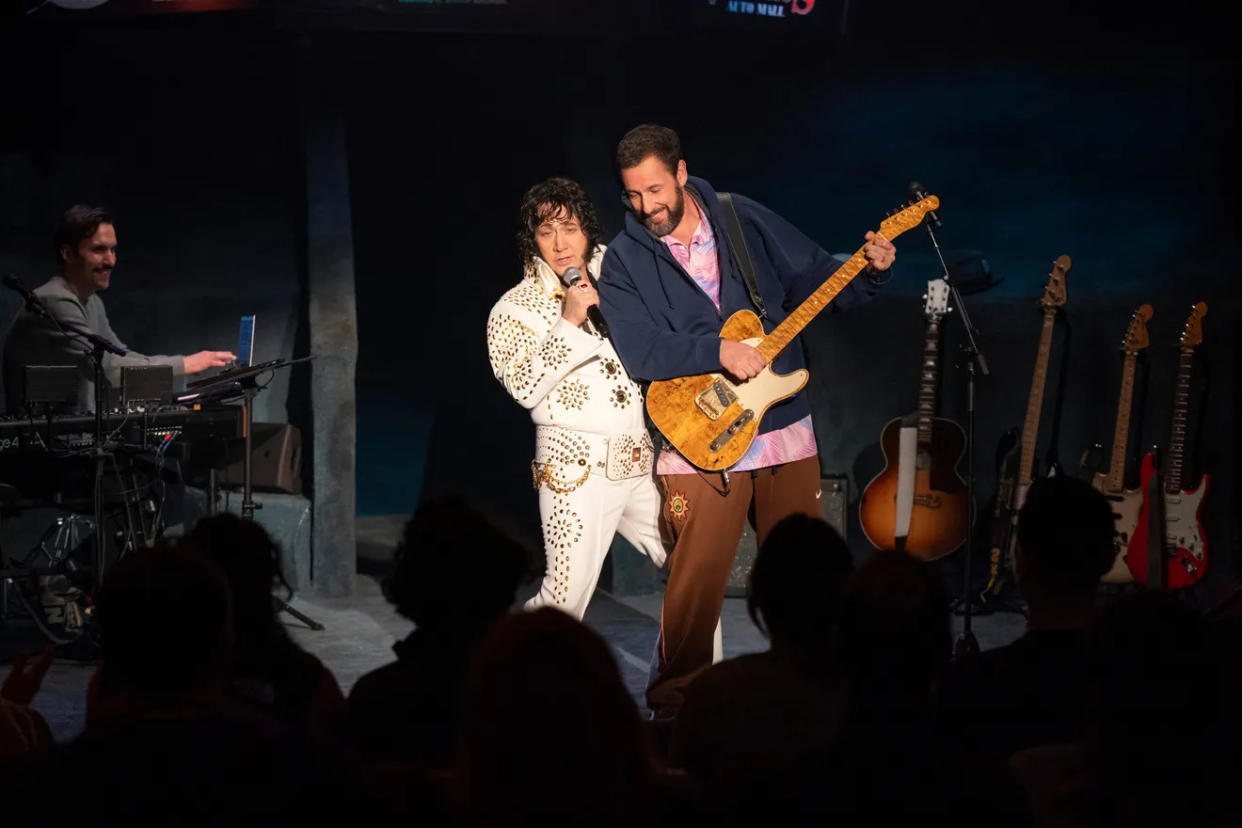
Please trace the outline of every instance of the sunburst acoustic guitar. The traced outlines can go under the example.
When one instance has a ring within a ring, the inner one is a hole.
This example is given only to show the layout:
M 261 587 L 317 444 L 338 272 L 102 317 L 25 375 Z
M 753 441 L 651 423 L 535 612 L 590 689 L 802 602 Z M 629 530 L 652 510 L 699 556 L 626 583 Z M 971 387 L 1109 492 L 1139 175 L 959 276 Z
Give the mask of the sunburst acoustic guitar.
M 774 404 L 795 395 L 806 383 L 810 373 L 803 369 L 782 375 L 771 371 L 771 363 L 814 317 L 823 310 L 868 263 L 861 248 L 770 333 L 765 334 L 760 319 L 747 309 L 736 312 L 725 322 L 719 337 L 755 346 L 769 364 L 749 381 L 737 382 L 722 372 L 688 376 L 650 383 L 645 404 L 653 422 L 669 442 L 692 464 L 707 471 L 725 470 L 739 461 L 753 442 L 765 412 Z M 889 240 L 920 224 L 927 213 L 939 208 L 939 199 L 931 194 L 885 219 L 877 232 Z
M 920 560 L 934 560 L 954 552 L 966 538 L 969 513 L 966 485 L 956 469 L 966 448 L 965 432 L 957 422 L 936 416 L 941 322 L 948 311 L 949 286 L 942 278 L 928 282 L 924 313 L 925 323 L 917 413 L 891 420 L 882 430 L 881 441 L 886 467 L 867 484 L 860 501 L 860 524 L 866 538 L 879 550 L 900 550 Z

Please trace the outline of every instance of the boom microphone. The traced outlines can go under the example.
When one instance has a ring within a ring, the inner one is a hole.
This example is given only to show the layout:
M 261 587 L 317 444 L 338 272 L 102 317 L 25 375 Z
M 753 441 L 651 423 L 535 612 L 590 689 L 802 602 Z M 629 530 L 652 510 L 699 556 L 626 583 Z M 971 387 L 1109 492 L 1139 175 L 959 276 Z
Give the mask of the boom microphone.
M 927 197 L 927 193 L 919 182 L 913 181 L 908 186 L 907 191 L 910 197 L 917 201 Z M 935 211 L 929 211 L 926 215 L 926 219 L 930 221 L 934 229 L 942 229 L 942 223 Z

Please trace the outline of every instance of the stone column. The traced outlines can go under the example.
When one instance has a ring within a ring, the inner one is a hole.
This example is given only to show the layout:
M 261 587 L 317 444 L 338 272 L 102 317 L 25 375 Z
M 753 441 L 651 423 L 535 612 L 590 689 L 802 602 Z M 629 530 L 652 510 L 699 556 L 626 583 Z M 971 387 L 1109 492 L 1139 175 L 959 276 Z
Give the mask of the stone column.
M 358 346 L 350 193 L 344 118 L 329 71 L 318 66 L 324 57 L 308 44 L 302 55 L 313 90 L 307 95 L 304 115 L 307 210 L 307 276 L 310 349 L 315 358 L 311 364 L 311 405 L 313 460 L 313 581 L 316 593 L 326 596 L 350 595 L 354 587 L 356 567 L 355 504 L 356 393 L 355 376 Z

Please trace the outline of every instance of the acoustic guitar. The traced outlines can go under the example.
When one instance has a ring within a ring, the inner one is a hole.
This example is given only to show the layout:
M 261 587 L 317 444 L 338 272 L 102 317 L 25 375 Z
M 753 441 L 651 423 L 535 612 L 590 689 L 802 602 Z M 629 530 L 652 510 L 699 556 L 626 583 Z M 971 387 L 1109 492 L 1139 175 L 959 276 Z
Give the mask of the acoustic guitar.
M 1200 515 L 1203 500 L 1209 489 L 1210 476 L 1205 473 L 1196 489 L 1183 491 L 1183 469 L 1194 351 L 1202 341 L 1202 319 L 1207 313 L 1207 303 L 1200 302 L 1193 306 L 1179 341 L 1179 367 L 1165 470 L 1161 484 L 1154 455 L 1150 453 L 1145 456 L 1140 469 L 1141 488 L 1144 498 L 1137 524 L 1129 542 L 1126 560 L 1135 581 L 1150 586 L 1163 586 L 1173 589 L 1184 588 L 1201 581 L 1207 569 L 1208 551 Z M 1163 523 L 1164 544 L 1157 543 Z M 1163 567 L 1155 566 L 1163 550 Z
M 1091 484 L 1106 496 L 1112 505 L 1115 531 L 1116 557 L 1110 570 L 1101 580 L 1108 583 L 1124 583 L 1132 581 L 1133 577 L 1125 559 L 1129 541 L 1138 523 L 1143 497 L 1140 489 L 1125 489 L 1125 472 L 1136 364 L 1139 351 L 1148 346 L 1147 322 L 1154 315 L 1151 304 L 1144 304 L 1135 311 L 1131 318 L 1122 345 L 1124 357 L 1117 416 L 1108 472 L 1094 474 Z
M 936 416 L 941 323 L 944 316 L 952 310 L 948 307 L 949 286 L 942 278 L 928 283 L 925 299 L 925 328 L 917 413 L 889 420 L 882 432 L 881 445 L 887 465 L 865 488 L 860 503 L 860 524 L 865 537 L 878 549 L 903 551 L 917 559 L 931 561 L 949 554 L 959 547 L 968 535 L 969 507 L 966 486 L 957 469 L 965 450 L 965 432 L 957 422 Z
M 998 480 L 998 499 L 1003 491 L 1007 498 L 997 517 L 1002 524 L 993 530 L 994 545 L 990 551 L 990 566 L 989 581 L 983 592 L 984 599 L 1000 595 L 1008 573 L 1013 573 L 1013 558 L 1016 545 L 1016 527 L 1018 514 L 1025 500 L 1026 493 L 1034 477 L 1034 458 L 1054 328 L 1057 315 L 1067 302 L 1067 273 L 1073 263 L 1068 255 L 1062 255 L 1056 259 L 1040 301 L 1040 306 L 1044 317 L 1021 438 L 1016 471 L 1011 480 Z
M 689 376 L 652 382 L 647 390 L 646 407 L 652 421 L 667 439 L 691 464 L 708 471 L 724 470 L 738 462 L 753 442 L 765 412 L 776 403 L 793 396 L 806 385 L 809 374 L 805 369 L 782 375 L 771 371 L 771 363 L 805 326 L 829 304 L 868 263 L 861 248 L 770 333 L 765 334 L 760 318 L 748 310 L 737 311 L 724 323 L 719 337 L 755 346 L 769 364 L 756 376 L 746 381 L 738 381 L 723 372 Z M 877 233 L 890 240 L 919 225 L 926 214 L 939 208 L 938 197 L 930 195 L 884 219 Z

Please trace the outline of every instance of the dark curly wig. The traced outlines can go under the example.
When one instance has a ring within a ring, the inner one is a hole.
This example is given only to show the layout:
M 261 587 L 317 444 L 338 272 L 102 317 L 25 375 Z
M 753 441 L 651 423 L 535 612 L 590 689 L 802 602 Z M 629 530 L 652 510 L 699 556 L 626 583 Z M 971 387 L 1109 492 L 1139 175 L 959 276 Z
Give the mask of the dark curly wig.
M 588 262 L 602 239 L 602 233 L 594 207 L 589 197 L 580 184 L 567 178 L 556 177 L 541 182 L 531 187 L 522 198 L 519 214 L 519 227 L 516 238 L 523 268 L 529 268 L 534 260 L 540 256 L 535 236 L 538 227 L 546 221 L 563 213 L 577 219 L 587 239 L 587 257 Z

